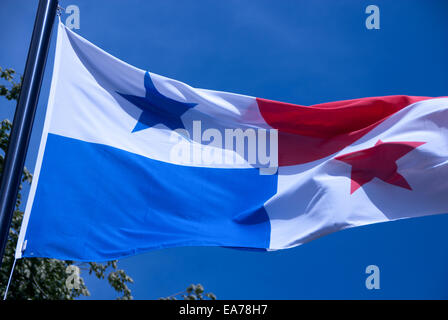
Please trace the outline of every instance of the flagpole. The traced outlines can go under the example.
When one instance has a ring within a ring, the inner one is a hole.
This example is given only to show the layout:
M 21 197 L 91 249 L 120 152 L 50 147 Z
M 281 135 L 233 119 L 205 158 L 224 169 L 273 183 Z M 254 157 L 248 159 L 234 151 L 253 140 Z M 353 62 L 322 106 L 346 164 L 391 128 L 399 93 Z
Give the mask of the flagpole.
M 15 113 L 7 151 L 5 157 L 2 176 L 0 184 L 0 268 L 8 238 L 10 226 L 15 208 L 18 191 L 21 180 L 26 155 L 43 77 L 47 55 L 51 37 L 51 33 L 58 5 L 58 0 L 39 0 L 33 31 L 24 72 L 21 89 Z

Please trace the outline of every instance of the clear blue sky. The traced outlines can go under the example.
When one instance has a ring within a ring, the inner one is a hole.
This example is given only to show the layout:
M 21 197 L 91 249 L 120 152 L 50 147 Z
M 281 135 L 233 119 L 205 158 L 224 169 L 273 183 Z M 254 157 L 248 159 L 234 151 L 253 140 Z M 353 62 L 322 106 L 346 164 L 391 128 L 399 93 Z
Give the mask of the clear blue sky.
M 77 4 L 81 11 L 81 29 L 76 32 L 117 57 L 137 67 L 180 80 L 196 87 L 227 91 L 300 104 L 310 104 L 352 98 L 398 94 L 430 96 L 448 96 L 448 0 L 368 0 L 323 1 L 287 0 L 215 0 L 113 1 L 61 0 L 62 7 Z M 332 234 L 297 248 L 268 253 L 241 251 L 222 248 L 180 248 L 160 250 L 121 260 L 119 266 L 134 278 L 133 294 L 136 299 L 154 299 L 180 291 L 191 283 L 200 283 L 222 299 L 333 299 L 448 298 L 448 214 L 361 227 Z M 1 0 L 0 5 L 0 66 L 23 71 L 38 0 Z M 55 40 L 54 33 L 26 166 L 33 170 L 47 101 L 53 61 Z M 114 298 L 115 294 L 106 283 L 87 276 L 87 283 L 94 299 Z M 371 264 L 378 265 L 381 271 L 381 289 L 370 291 L 365 288 L 365 267 Z M 366 30 L 364 23 L 367 16 L 364 12 L 368 4 L 378 4 L 381 14 L 381 30 Z M 13 118 L 14 104 L 0 98 L 0 118 Z

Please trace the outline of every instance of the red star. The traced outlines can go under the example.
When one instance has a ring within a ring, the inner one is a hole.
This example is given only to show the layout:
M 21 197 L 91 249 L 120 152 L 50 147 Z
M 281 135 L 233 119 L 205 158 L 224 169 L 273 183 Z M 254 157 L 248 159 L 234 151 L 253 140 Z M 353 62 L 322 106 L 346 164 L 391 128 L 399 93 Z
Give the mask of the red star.
M 424 144 L 426 142 L 383 142 L 380 139 L 373 147 L 336 157 L 335 159 L 346 163 L 352 166 L 351 175 L 351 194 L 353 194 L 356 190 L 376 177 L 390 184 L 411 190 L 411 187 L 402 175 L 397 172 L 397 160 L 416 148 Z

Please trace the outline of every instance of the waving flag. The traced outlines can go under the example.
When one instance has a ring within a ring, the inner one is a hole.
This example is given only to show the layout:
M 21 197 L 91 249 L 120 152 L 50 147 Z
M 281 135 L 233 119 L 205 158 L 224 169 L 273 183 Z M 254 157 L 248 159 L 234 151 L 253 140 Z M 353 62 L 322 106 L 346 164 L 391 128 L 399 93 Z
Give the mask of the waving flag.
M 193 88 L 178 81 L 135 68 L 106 53 L 59 24 L 56 55 L 50 96 L 37 163 L 15 257 L 47 257 L 84 261 L 110 260 L 154 249 L 179 246 L 218 246 L 275 249 L 289 248 L 345 228 L 386 221 L 448 212 L 448 98 L 393 96 L 358 99 L 303 106 L 229 93 Z

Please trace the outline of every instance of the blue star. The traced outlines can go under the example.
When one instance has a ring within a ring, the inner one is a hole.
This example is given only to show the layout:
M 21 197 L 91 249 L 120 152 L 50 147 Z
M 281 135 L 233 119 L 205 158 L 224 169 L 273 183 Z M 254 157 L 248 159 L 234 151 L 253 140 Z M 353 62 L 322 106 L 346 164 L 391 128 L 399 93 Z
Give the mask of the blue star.
M 159 93 L 155 87 L 148 72 L 146 72 L 144 78 L 144 84 L 146 91 L 145 97 L 130 95 L 116 92 L 121 96 L 142 110 L 142 112 L 135 127 L 133 128 L 132 132 L 136 132 L 156 125 L 157 124 L 163 124 L 173 130 L 181 128 L 185 128 L 180 117 L 189 109 L 197 105 L 197 103 L 186 103 L 177 101 L 169 98 Z

